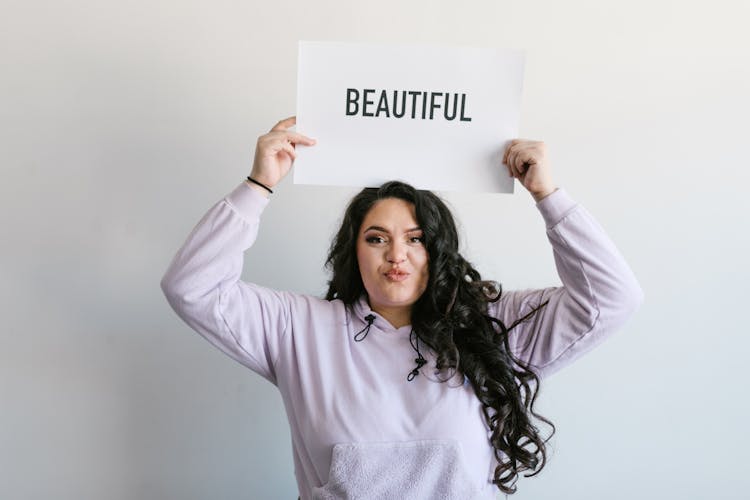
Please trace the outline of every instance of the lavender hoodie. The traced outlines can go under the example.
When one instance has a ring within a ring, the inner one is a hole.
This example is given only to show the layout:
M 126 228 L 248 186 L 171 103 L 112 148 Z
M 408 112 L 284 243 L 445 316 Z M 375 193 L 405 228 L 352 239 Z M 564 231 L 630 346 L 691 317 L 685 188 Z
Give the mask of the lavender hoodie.
M 437 381 L 433 355 L 424 353 L 429 362 L 411 383 L 405 377 L 414 367 L 415 353 L 409 342 L 410 326 L 395 328 L 370 308 L 364 297 L 348 309 L 343 303 L 295 293 L 273 290 L 240 280 L 245 251 L 256 239 L 261 214 L 269 201 L 243 182 L 205 214 L 174 258 L 161 282 L 167 300 L 180 317 L 210 343 L 277 386 L 282 396 L 291 430 L 297 485 L 302 499 L 492 499 L 498 491 L 490 482 L 496 464 L 480 404 L 471 387 L 460 375 L 443 384 Z M 616 331 L 642 301 L 642 292 L 630 269 L 596 221 L 561 189 L 536 204 L 545 221 L 562 287 L 504 293 L 499 301 L 490 305 L 490 313 L 508 325 L 545 300 L 549 305 L 510 333 L 511 350 L 543 377 L 563 367 Z M 366 340 L 356 343 L 352 337 L 366 326 L 365 316 L 376 316 Z

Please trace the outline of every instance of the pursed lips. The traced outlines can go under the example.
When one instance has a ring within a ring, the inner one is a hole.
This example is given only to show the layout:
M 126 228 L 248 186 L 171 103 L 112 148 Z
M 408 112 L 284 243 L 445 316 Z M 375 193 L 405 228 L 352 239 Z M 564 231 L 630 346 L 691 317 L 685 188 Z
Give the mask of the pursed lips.
M 402 281 L 406 279 L 411 274 L 399 268 L 393 268 L 384 273 L 384 275 L 388 280 L 393 281 Z

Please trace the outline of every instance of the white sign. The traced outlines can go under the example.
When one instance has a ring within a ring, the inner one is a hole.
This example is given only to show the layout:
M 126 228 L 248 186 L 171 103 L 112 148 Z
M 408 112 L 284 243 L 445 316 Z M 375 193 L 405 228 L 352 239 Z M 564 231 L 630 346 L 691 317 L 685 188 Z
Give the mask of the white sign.
M 295 184 L 359 186 L 377 186 L 389 180 L 402 180 L 422 189 L 450 191 L 513 192 L 513 181 L 502 162 L 503 151 L 510 140 L 518 137 L 524 57 L 520 50 L 383 45 L 319 42 L 300 42 L 298 68 L 297 131 L 318 140 L 313 147 L 299 146 L 294 175 Z

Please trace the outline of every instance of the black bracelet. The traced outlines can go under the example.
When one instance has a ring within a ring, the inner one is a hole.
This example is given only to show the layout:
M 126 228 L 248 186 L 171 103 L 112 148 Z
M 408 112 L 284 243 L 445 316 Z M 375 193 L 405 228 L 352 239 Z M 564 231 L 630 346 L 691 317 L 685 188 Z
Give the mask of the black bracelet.
M 248 176 L 247 179 L 247 180 L 263 188 L 272 194 L 273 192 L 273 190 L 269 187 L 259 182 L 252 178 L 252 177 Z

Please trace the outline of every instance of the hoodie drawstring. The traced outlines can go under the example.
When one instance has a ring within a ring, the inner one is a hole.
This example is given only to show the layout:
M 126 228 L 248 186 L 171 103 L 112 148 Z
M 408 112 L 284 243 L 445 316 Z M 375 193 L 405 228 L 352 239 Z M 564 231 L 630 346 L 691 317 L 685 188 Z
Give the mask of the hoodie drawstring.
M 407 381 L 411 381 L 419 374 L 419 370 L 427 363 L 426 359 L 424 358 L 419 350 L 418 343 L 419 345 L 419 337 L 415 335 L 414 329 L 412 329 L 409 336 L 410 343 L 412 347 L 417 353 L 418 357 L 414 360 L 417 366 L 411 371 L 407 377 Z M 412 340 L 414 336 L 415 340 Z
M 410 344 L 417 354 L 417 358 L 415 358 L 416 367 L 408 374 L 407 381 L 412 381 L 415 377 L 419 375 L 419 371 L 427 362 L 419 350 L 419 339 L 412 328 L 409 338 Z M 361 342 L 366 338 L 375 319 L 374 314 L 369 314 L 364 318 L 367 323 L 365 327 L 354 335 L 355 342 Z
M 371 327 L 375 319 L 375 315 L 370 314 L 363 318 L 367 321 L 367 325 L 361 330 L 355 334 L 354 339 L 356 342 L 360 342 L 365 339 L 368 334 Z

